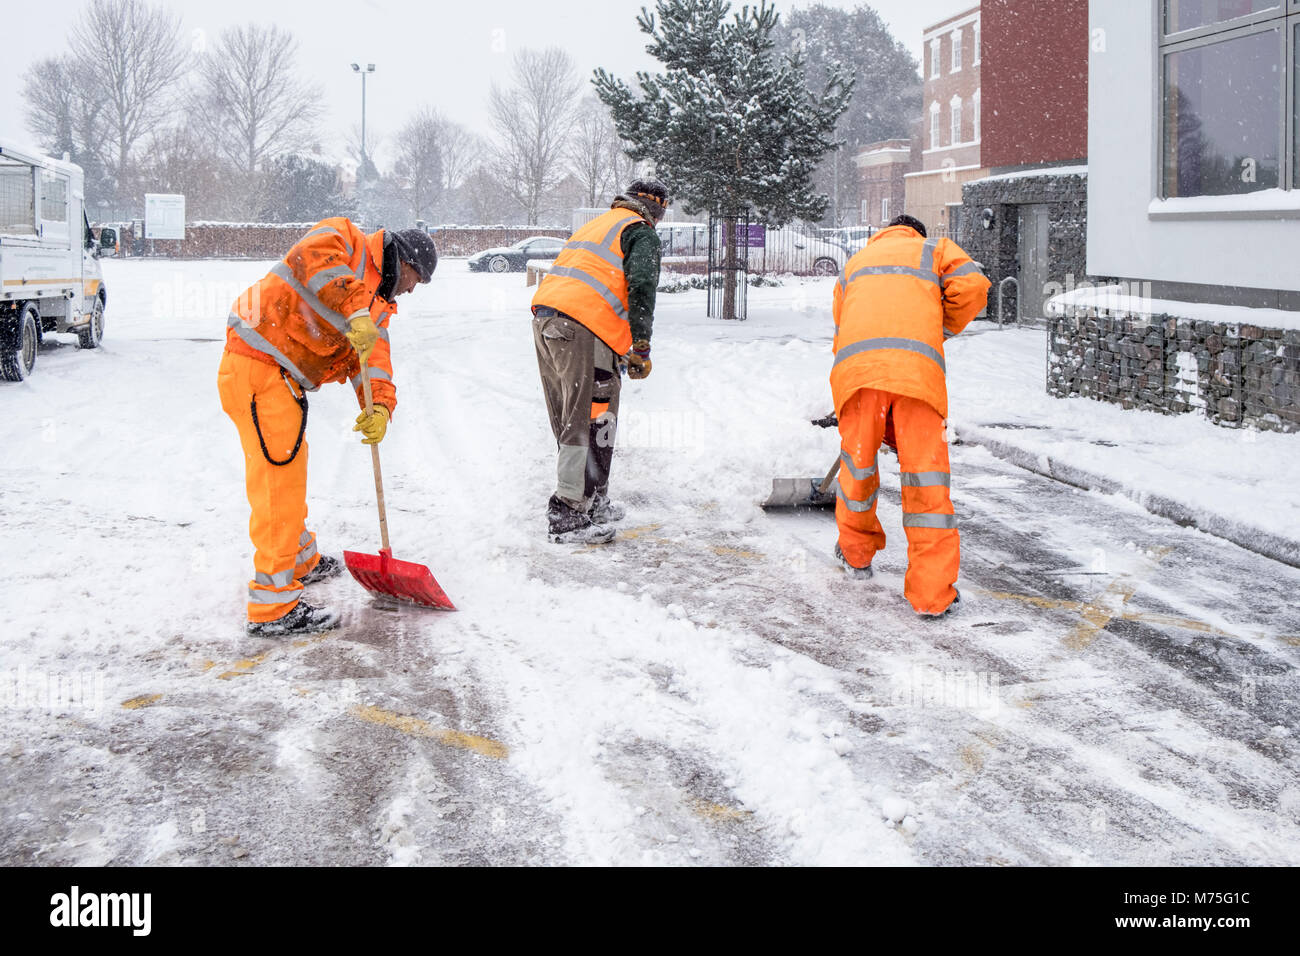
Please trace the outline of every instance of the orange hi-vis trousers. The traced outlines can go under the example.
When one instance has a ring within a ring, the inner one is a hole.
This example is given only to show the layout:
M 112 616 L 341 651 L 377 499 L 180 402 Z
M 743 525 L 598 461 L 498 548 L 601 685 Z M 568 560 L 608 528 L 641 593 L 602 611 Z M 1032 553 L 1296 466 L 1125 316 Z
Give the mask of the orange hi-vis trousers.
M 918 399 L 872 389 L 860 389 L 849 398 L 839 416 L 842 450 L 836 509 L 840 549 L 850 564 L 865 568 L 885 545 L 887 539 L 875 512 L 879 493 L 878 451 L 884 437 L 887 421 L 892 417 L 901 475 L 903 523 L 908 542 L 908 567 L 905 578 L 905 595 L 917 613 L 943 613 L 957 596 L 955 588 L 960 562 L 960 540 L 950 496 L 950 466 L 943 419 L 933 407 Z
M 249 530 L 254 549 L 254 579 L 248 582 L 247 619 L 252 622 L 274 621 L 292 611 L 302 594 L 300 579 L 311 571 L 320 560 L 314 535 L 306 530 L 306 494 L 308 449 L 305 437 L 297 454 L 285 465 L 273 465 L 266 456 L 282 462 L 291 457 L 300 432 L 304 412 L 296 399 L 302 393 L 285 379 L 278 366 L 226 351 L 219 368 L 218 385 L 222 406 L 237 427 L 245 459 L 246 490 L 251 512 Z M 257 424 L 251 409 L 256 401 Z

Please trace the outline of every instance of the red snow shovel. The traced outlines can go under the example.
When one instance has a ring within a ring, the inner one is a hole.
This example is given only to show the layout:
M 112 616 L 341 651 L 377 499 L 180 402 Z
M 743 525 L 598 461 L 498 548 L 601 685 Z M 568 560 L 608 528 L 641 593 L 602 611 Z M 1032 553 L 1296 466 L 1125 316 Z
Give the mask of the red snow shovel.
M 344 551 L 345 565 L 360 585 L 368 591 L 432 608 L 455 610 L 454 606 L 426 566 L 393 558 L 389 542 L 378 447 L 377 443 L 371 445 L 382 545 L 378 555 L 349 551 Z M 363 363 L 362 378 L 367 414 L 374 412 L 368 370 Z

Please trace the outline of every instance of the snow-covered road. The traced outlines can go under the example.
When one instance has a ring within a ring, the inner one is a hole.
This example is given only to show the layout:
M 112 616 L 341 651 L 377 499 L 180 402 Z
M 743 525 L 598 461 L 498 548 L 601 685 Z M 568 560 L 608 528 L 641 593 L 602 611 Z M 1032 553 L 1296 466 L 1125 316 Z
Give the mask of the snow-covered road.
M 522 276 L 470 275 L 454 260 L 405 304 L 392 332 L 400 408 L 382 449 L 395 555 L 428 564 L 460 608 L 454 615 L 380 606 L 346 578 L 311 589 L 344 610 L 345 628 L 311 639 L 254 642 L 242 634 L 242 591 L 251 568 L 238 441 L 216 398 L 215 377 L 228 303 L 267 263 L 110 261 L 105 349 L 46 348 L 29 383 L 0 389 L 0 487 L 4 508 L 0 763 L 0 863 L 677 863 L 1300 864 L 1297 571 L 1150 515 L 1124 500 L 1083 493 L 1015 469 L 975 447 L 954 448 L 954 497 L 963 528 L 963 611 L 942 623 L 918 621 L 900 594 L 905 549 L 893 459 L 886 459 L 882 515 L 891 542 L 869 584 L 849 583 L 828 558 L 835 536 L 830 516 L 767 516 L 756 507 L 775 477 L 823 472 L 836 455 L 836 437 L 806 424 L 828 410 L 829 282 L 751 290 L 751 321 L 730 327 L 705 319 L 699 292 L 661 298 L 651 379 L 627 385 L 614 488 L 631 507 L 620 538 L 610 547 L 576 551 L 545 543 L 543 511 L 555 465 L 537 377 Z M 311 520 L 325 551 L 378 548 L 368 457 L 350 430 L 356 405 L 346 388 L 326 387 L 311 401 Z M 949 345 L 950 366 L 969 396 L 996 387 L 998 334 L 965 335 Z

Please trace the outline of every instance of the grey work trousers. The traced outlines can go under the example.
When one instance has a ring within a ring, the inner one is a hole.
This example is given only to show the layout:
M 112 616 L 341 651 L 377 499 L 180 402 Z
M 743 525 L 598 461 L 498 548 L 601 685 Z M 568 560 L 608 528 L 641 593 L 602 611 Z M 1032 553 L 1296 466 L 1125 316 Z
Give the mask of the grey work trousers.
M 556 496 L 575 509 L 585 511 L 594 495 L 607 495 L 615 439 L 621 382 L 615 352 L 585 326 L 565 314 L 540 306 L 534 314 L 533 329 L 541 382 L 558 451 Z

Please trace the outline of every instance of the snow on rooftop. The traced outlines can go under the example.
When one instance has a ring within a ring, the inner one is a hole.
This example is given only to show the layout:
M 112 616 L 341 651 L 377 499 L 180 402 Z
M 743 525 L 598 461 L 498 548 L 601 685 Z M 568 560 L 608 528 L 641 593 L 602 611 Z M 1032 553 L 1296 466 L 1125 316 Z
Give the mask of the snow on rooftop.
M 1043 167 L 989 176 L 976 181 L 980 183 L 1042 177 L 1087 176 L 1089 167 L 1086 163 L 1081 165 L 1053 167 Z

